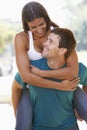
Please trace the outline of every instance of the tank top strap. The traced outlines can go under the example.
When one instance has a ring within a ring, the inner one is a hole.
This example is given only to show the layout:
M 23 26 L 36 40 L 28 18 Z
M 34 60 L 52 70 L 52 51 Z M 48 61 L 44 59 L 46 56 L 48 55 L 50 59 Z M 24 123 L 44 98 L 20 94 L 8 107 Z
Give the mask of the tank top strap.
M 31 49 L 34 49 L 33 40 L 32 32 L 30 31 L 28 31 L 29 38 L 30 44 L 31 45 L 29 45 Z
M 29 50 L 27 52 L 28 56 L 30 60 L 37 60 L 42 58 L 42 54 L 38 52 L 34 49 L 33 36 L 31 31 L 28 31 L 29 41 Z

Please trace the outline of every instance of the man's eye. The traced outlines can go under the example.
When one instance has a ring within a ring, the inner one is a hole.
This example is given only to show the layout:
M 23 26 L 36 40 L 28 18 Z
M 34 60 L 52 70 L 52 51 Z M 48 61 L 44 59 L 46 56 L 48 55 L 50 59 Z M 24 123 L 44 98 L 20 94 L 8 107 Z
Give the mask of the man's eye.
M 52 41 L 53 40 L 49 39 L 50 43 L 52 43 Z

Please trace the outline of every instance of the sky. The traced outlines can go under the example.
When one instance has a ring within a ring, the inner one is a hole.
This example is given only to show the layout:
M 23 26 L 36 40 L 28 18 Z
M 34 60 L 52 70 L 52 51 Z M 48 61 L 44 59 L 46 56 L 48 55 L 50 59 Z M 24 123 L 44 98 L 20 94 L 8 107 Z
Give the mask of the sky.
M 52 21 L 53 21 L 58 24 L 58 25 L 63 27 L 63 26 L 67 25 L 68 19 L 68 15 L 66 10 L 65 9 L 66 3 L 67 5 L 66 1 L 70 3 L 71 5 L 75 6 L 75 4 L 78 4 L 76 3 L 83 1 L 81 0 L 75 0 L 77 1 L 71 0 L 34 0 L 32 1 L 37 1 L 43 5 L 46 9 Z M 21 21 L 21 12 L 24 5 L 33 0 L 0 0 L 0 19 L 10 19 L 14 21 Z
M 0 18 L 3 19 L 9 18 L 15 20 L 19 20 L 20 19 L 20 15 L 21 9 L 24 3 L 27 3 L 28 0 L 2 0 L 0 3 Z
M 0 4 L 0 19 L 10 19 L 14 21 L 21 21 L 21 12 L 24 5 L 30 1 L 32 1 L 32 0 L 0 0 L 1 1 Z M 65 0 L 47 0 L 49 1 L 45 0 L 33 0 L 35 1 L 37 1 L 41 3 L 46 9 L 52 20 L 56 22 L 62 21 L 64 21 L 65 17 L 61 15 L 64 15 L 64 13 L 61 9 L 61 6 L 62 8 L 65 4 Z M 63 22 L 59 23 L 61 24 Z

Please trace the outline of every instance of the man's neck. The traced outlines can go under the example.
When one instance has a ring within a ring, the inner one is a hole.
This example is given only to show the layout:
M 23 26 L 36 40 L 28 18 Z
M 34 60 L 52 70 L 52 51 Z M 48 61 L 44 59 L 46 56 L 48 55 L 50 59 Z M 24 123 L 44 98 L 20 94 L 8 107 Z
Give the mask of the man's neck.
M 57 69 L 62 67 L 65 63 L 65 58 L 64 57 L 60 58 L 59 57 L 53 58 L 55 57 L 51 58 L 47 58 L 47 62 L 49 67 L 53 69 Z

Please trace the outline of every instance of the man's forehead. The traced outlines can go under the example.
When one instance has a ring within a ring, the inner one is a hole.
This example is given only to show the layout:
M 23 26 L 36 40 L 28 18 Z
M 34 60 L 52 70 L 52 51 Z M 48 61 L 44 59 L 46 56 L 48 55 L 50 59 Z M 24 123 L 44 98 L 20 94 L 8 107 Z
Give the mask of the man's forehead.
M 54 33 L 50 33 L 48 37 L 48 38 L 52 39 L 56 39 L 54 40 L 58 39 L 57 40 L 60 39 L 60 35 L 58 35 Z
M 57 38 L 59 36 L 53 33 L 50 33 L 48 37 L 51 38 Z

